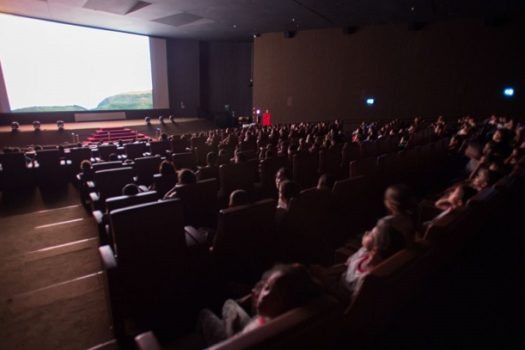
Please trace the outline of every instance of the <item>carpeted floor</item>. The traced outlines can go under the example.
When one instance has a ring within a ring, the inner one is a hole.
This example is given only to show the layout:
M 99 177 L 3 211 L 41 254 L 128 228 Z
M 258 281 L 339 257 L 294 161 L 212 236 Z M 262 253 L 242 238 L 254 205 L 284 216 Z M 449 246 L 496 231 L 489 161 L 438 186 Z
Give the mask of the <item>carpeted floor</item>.
M 37 189 L 23 193 L 2 195 L 0 203 L 0 336 L 2 349 L 86 349 L 93 348 L 109 350 L 118 348 L 113 341 L 103 287 L 101 268 L 97 251 L 98 245 L 97 231 L 93 221 L 78 202 L 78 193 L 71 185 L 58 190 L 43 192 Z

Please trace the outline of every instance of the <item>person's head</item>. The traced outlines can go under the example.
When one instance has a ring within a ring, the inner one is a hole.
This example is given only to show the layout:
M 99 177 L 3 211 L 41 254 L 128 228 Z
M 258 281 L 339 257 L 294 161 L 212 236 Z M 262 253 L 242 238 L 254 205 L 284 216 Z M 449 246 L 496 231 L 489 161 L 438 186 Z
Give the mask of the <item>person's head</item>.
M 330 174 L 325 173 L 319 177 L 318 183 L 317 185 L 317 189 L 325 189 L 331 191 L 332 191 L 333 187 L 335 183 L 335 177 Z
M 109 153 L 108 160 L 111 161 L 117 161 L 118 159 L 118 155 L 115 153 L 111 153 L 110 155 Z
M 160 163 L 159 168 L 159 173 L 163 175 L 171 175 L 176 174 L 175 169 L 173 165 L 170 161 L 166 160 L 164 160 Z
M 91 161 L 90 161 L 86 159 L 82 161 L 81 160 L 80 167 L 81 171 L 85 172 L 90 170 L 92 165 Z
M 402 233 L 395 229 L 390 221 L 384 218 L 378 220 L 374 228 L 369 232 L 363 236 L 362 244 L 365 249 L 375 256 L 377 262 L 384 260 L 391 256 L 402 249 L 405 248 L 407 243 Z
M 214 152 L 208 152 L 206 156 L 206 162 L 208 166 L 217 166 L 218 161 L 218 157 L 216 153 Z
M 197 181 L 195 173 L 191 170 L 186 168 L 180 171 L 178 175 L 178 183 L 184 185 L 195 184 Z
M 457 185 L 454 189 L 448 196 L 448 200 L 452 206 L 452 208 L 457 208 L 465 206 L 468 200 L 477 194 L 478 191 L 472 187 L 467 185 Z
M 292 178 L 292 174 L 290 173 L 289 169 L 285 167 L 281 167 L 276 173 L 275 180 L 275 184 L 277 189 L 279 189 L 280 185 L 281 182 Z
M 245 163 L 247 160 L 246 154 L 241 151 L 242 150 L 236 149 L 234 155 L 234 162 L 237 164 L 241 163 Z
M 491 170 L 487 167 L 483 166 L 484 167 L 480 167 L 476 174 L 476 175 L 472 181 L 472 186 L 476 188 L 478 190 L 482 190 L 492 185 L 496 182 L 496 175 L 495 173 L 490 171 Z
M 234 191 L 230 194 L 229 201 L 229 208 L 237 206 L 245 205 L 249 204 L 249 198 L 248 194 L 245 190 L 239 189 Z
M 164 141 L 168 141 L 168 135 L 166 133 L 162 133 L 160 136 L 160 140 Z
M 277 265 L 269 271 L 265 273 L 255 294 L 256 296 L 255 306 L 259 315 L 270 318 L 274 318 L 283 314 L 288 311 L 301 306 L 307 302 L 320 294 L 320 288 L 313 280 L 305 267 L 299 264 L 288 264 L 286 265 Z
M 140 192 L 139 189 L 138 185 L 137 185 L 133 183 L 129 183 L 131 184 L 126 184 L 122 189 L 122 195 L 132 196 L 137 194 Z
M 385 192 L 384 197 L 384 204 L 385 206 L 391 214 L 413 214 L 416 202 L 411 190 L 407 186 L 400 184 L 396 184 L 388 187 Z
M 281 204 L 289 205 L 291 199 L 296 197 L 299 195 L 300 191 L 299 185 L 295 182 L 290 180 L 285 180 L 280 183 L 279 190 L 279 201 Z
M 494 132 L 494 133 L 492 137 L 492 141 L 496 142 L 497 143 L 501 142 L 503 139 L 503 134 L 502 130 L 498 129 Z

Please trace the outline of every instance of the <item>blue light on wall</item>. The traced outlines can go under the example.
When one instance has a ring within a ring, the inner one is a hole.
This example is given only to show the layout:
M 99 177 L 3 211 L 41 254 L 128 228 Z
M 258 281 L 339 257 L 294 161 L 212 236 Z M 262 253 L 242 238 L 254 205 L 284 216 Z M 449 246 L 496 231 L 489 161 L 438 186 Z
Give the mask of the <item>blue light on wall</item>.
M 370 106 L 374 105 L 375 101 L 375 99 L 373 98 L 368 98 L 366 99 L 366 103 L 369 107 Z
M 514 88 L 510 87 L 506 87 L 503 92 L 504 96 L 509 97 L 513 97 L 515 93 L 515 92 Z

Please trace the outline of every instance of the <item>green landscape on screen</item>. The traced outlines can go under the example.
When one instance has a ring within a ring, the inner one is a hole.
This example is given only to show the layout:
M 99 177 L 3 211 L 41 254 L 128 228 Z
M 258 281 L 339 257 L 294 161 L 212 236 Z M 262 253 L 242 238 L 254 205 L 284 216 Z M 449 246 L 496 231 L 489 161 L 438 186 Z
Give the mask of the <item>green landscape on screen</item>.
M 12 110 L 12 112 L 46 112 L 69 111 L 90 111 L 113 110 L 153 109 L 152 95 L 152 91 L 141 91 L 139 92 L 128 92 L 119 94 L 104 98 L 94 109 L 88 109 L 78 105 L 54 106 L 34 106 L 21 108 Z

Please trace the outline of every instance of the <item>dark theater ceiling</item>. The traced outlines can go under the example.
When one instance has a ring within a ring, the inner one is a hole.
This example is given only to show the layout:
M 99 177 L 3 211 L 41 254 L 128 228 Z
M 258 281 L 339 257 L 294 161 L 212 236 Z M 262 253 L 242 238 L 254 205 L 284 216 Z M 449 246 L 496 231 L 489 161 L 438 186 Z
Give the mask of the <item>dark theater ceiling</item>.
M 501 25 L 516 15 L 525 12 L 525 1 L 521 0 L 328 0 L 131 0 L 0 0 L 0 12 L 8 13 L 69 23 L 163 37 L 221 40 L 240 39 L 248 40 L 255 34 L 303 30 L 319 28 L 338 27 L 354 30 L 363 25 L 386 23 L 406 23 L 409 28 L 417 28 L 433 22 L 458 18 L 478 18 L 490 25 Z

